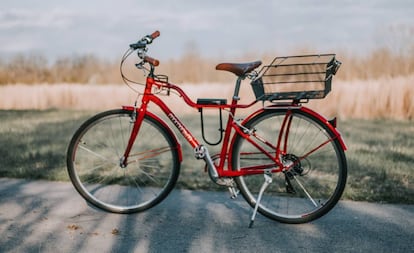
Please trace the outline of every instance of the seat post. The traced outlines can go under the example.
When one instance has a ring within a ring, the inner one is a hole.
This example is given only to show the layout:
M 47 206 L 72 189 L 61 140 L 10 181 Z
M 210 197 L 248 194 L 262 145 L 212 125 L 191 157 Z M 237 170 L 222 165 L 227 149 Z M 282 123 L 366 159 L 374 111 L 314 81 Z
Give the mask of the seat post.
M 234 91 L 233 100 L 240 100 L 239 93 L 241 82 L 245 77 L 243 76 L 239 76 L 236 81 L 235 89 Z

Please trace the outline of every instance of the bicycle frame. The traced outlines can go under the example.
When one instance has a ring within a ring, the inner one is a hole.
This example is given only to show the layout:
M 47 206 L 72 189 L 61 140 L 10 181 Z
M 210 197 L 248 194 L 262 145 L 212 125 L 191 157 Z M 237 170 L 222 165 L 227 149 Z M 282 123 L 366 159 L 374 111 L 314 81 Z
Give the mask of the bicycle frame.
M 239 97 L 238 96 L 239 90 L 243 77 L 237 78 L 234 94 L 232 98 L 231 104 L 198 104 L 191 100 L 181 88 L 168 82 L 155 79 L 153 76 L 149 75 L 146 80 L 146 84 L 140 107 L 127 106 L 123 106 L 123 110 L 136 111 L 137 115 L 132 132 L 121 163 L 121 167 L 126 167 L 128 163 L 128 157 L 145 115 L 152 117 L 161 123 L 169 129 L 168 125 L 159 118 L 147 110 L 148 104 L 151 102 L 158 106 L 165 114 L 194 150 L 199 149 L 202 145 L 172 111 L 157 95 L 152 93 L 153 86 L 159 89 L 171 89 L 175 90 L 188 106 L 198 109 L 207 108 L 226 109 L 230 111 L 225 129 L 223 142 L 219 156 L 219 164 L 216 165 L 211 162 L 210 166 L 214 166 L 218 177 L 233 177 L 246 175 L 261 174 L 265 172 L 280 172 L 287 170 L 296 164 L 284 165 L 279 157 L 286 154 L 288 137 L 291 119 L 290 115 L 292 110 L 303 110 L 311 114 L 317 118 L 327 122 L 325 118 L 313 111 L 294 102 L 284 104 L 274 105 L 260 109 L 246 118 L 242 123 L 236 122 L 233 118 L 237 109 L 248 108 L 254 105 L 257 101 L 247 104 L 238 104 Z M 263 139 L 247 129 L 243 128 L 242 124 L 265 110 L 276 108 L 289 108 L 285 116 L 276 146 Z M 231 161 L 232 156 L 231 145 L 238 134 L 247 140 L 253 145 L 262 153 L 271 159 L 272 164 L 257 165 L 250 168 L 244 168 L 240 170 L 233 170 L 230 161 L 226 170 L 226 160 Z M 346 147 L 339 133 L 334 126 L 328 124 L 333 132 L 335 133 L 335 137 L 318 146 L 300 159 L 304 159 L 309 155 L 335 139 L 338 139 L 345 151 Z M 269 147 L 277 152 L 270 152 L 261 147 L 253 137 Z M 182 154 L 181 147 L 178 143 L 178 148 L 181 162 Z M 234 130 L 233 140 L 230 141 L 233 131 Z M 172 135 L 176 138 L 172 131 Z
M 161 34 L 158 30 L 130 45 L 121 60 L 120 68 L 123 81 L 134 90 L 130 84 L 139 84 L 123 74 L 122 67 L 127 58 L 136 51 L 140 61 L 134 65 L 140 70 L 148 70 L 143 92 L 139 92 L 134 105 L 102 112 L 86 120 L 74 134 L 68 146 L 66 162 L 69 176 L 75 188 L 87 202 L 108 212 L 123 213 L 132 213 L 144 211 L 158 204 L 167 197 L 177 183 L 183 158 L 182 146 L 177 136 L 181 134 L 193 149 L 194 158 L 204 160 L 209 177 L 217 185 L 227 187 L 233 200 L 240 193 L 253 209 L 249 227 L 253 225 L 257 212 L 276 221 L 295 224 L 312 221 L 326 214 L 337 204 L 344 190 L 347 176 L 346 147 L 336 127 L 336 119 L 329 120 L 301 104 L 310 100 L 323 98 L 330 92 L 332 79 L 341 64 L 333 54 L 326 54 L 277 57 L 269 64 L 256 71 L 263 62 L 259 61 L 243 63 L 219 63 L 215 69 L 230 72 L 238 76 L 231 100 L 215 98 L 199 98 L 193 101 L 179 86 L 168 82 L 168 77 L 154 74 L 155 69 L 159 64 L 158 60 L 147 55 L 148 45 Z M 181 98 L 187 106 L 199 111 L 201 120 L 201 136 L 193 135 L 161 96 L 170 95 L 170 91 Z M 214 109 L 219 111 L 219 137 L 212 142 L 205 135 L 203 109 Z M 241 83 L 246 77 L 250 79 L 255 98 L 251 103 L 240 102 L 239 94 Z M 258 102 L 262 103 L 260 109 L 241 119 L 236 114 L 236 110 L 253 107 Z M 210 155 L 207 147 L 222 144 L 218 154 Z M 149 106 L 156 106 L 163 116 L 152 113 Z M 222 110 L 228 112 L 226 124 L 223 119 Z M 290 89 L 290 85 L 298 85 L 298 89 Z M 287 89 L 280 84 L 289 84 Z

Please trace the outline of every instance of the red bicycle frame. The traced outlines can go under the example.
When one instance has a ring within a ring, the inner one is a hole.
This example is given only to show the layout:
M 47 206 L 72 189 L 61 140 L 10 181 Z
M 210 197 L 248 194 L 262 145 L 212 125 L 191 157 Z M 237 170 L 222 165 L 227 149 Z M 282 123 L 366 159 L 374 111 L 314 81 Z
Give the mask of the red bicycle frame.
M 242 78 L 237 79 L 234 95 L 231 104 L 198 104 L 191 100 L 181 88 L 173 84 L 163 81 L 158 80 L 148 75 L 146 82 L 145 90 L 142 96 L 142 101 L 141 106 L 137 108 L 130 106 L 123 106 L 123 109 L 131 111 L 136 110 L 137 114 L 132 132 L 120 166 L 126 167 L 128 163 L 128 157 L 137 135 L 140 129 L 141 123 L 146 115 L 155 119 L 168 129 L 170 129 L 165 122 L 147 110 L 148 105 L 151 101 L 161 109 L 191 146 L 195 149 L 200 147 L 200 143 L 187 128 L 163 101 L 156 95 L 151 92 L 154 86 L 158 89 L 172 89 L 178 92 L 179 96 L 191 107 L 198 109 L 206 108 L 227 109 L 230 111 L 225 129 L 223 144 L 219 156 L 219 165 L 214 165 L 219 177 L 231 177 L 256 174 L 263 174 L 265 170 L 272 172 L 279 172 L 286 170 L 295 165 L 284 166 L 280 158 L 283 155 L 287 153 L 287 144 L 291 120 L 291 114 L 292 110 L 301 110 L 325 122 L 328 122 L 325 118 L 313 111 L 307 108 L 294 103 L 275 105 L 260 109 L 246 118 L 241 124 L 232 119 L 235 114 L 237 108 L 248 108 L 254 105 L 257 101 L 248 104 L 238 105 L 238 94 Z M 288 108 L 281 127 L 276 146 L 253 133 L 242 127 L 243 123 L 266 110 L 275 108 Z M 233 170 L 229 161 L 228 168 L 225 168 L 226 160 L 231 161 L 232 154 L 229 143 L 233 144 L 236 135 L 240 135 L 244 138 L 270 159 L 274 163 L 242 168 L 239 170 Z M 338 139 L 343 149 L 347 149 L 339 133 L 333 125 L 327 124 L 335 135 L 335 137 L 323 143 L 303 156 L 299 158 L 299 161 L 305 158 L 314 152 L 335 139 Z M 276 152 L 269 152 L 259 145 L 256 140 L 258 140 Z M 180 162 L 182 159 L 182 154 L 181 147 L 178 143 L 177 149 L 179 150 Z M 234 133 L 231 143 L 230 140 L 233 128 Z M 177 140 L 173 131 L 169 132 Z

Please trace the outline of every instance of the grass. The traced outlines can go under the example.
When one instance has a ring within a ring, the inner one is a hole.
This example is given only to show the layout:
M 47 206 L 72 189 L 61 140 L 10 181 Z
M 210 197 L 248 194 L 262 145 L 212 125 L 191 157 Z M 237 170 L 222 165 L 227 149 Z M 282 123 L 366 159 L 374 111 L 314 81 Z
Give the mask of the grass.
M 53 180 L 63 180 L 67 177 L 65 171 L 65 150 L 74 129 L 78 126 L 80 121 L 84 120 L 89 114 L 78 112 L 71 112 L 54 110 L 40 111 L 28 111 L 0 111 L 0 120 L 2 123 L 0 126 L 0 152 L 1 156 L 0 175 L 4 177 L 10 177 Z
M 106 60 L 94 55 L 77 55 L 69 57 L 62 57 L 51 63 L 43 54 L 17 54 L 6 59 L 0 58 L 0 85 L 24 83 L 25 84 L 54 83 L 80 83 L 103 84 L 122 83 L 119 72 L 119 59 L 111 60 Z M 358 54 L 338 49 L 333 51 L 337 52 L 337 57 L 343 64 L 338 74 L 338 79 L 347 81 L 352 80 L 368 80 L 411 75 L 414 70 L 414 45 L 412 40 L 403 40 L 399 50 L 389 47 L 373 49 L 365 54 Z M 224 82 L 233 80 L 231 75 L 225 73 L 219 74 L 214 67 L 221 62 L 247 62 L 261 59 L 264 65 L 268 64 L 277 56 L 312 54 L 317 54 L 325 52 L 316 52 L 305 47 L 305 49 L 297 49 L 290 52 L 267 52 L 261 55 L 253 52 L 242 55 L 237 58 L 213 58 L 203 57 L 198 53 L 190 50 L 179 58 L 162 60 L 157 72 L 170 76 L 172 82 L 187 83 Z M 134 65 L 138 59 L 130 57 L 125 68 L 127 76 L 136 79 L 142 72 L 135 70 Z
M 310 101 L 309 106 L 328 116 L 337 116 L 342 119 L 349 118 L 355 118 L 374 119 L 379 118 L 402 119 L 414 119 L 414 75 L 410 76 L 369 80 L 341 81 L 334 80 L 331 93 L 324 99 Z M 42 110 L 52 108 L 84 110 L 99 110 L 113 108 L 125 103 L 130 104 L 136 99 L 137 95 L 124 85 L 98 85 L 64 84 L 46 85 L 48 84 L 28 85 L 21 84 L 17 85 L 0 85 L 0 109 L 38 109 Z M 178 85 L 194 100 L 200 97 L 225 98 L 230 101 L 234 88 L 234 82 L 226 83 L 207 83 L 195 85 L 188 84 Z M 244 80 L 240 92 L 241 102 L 247 104 L 255 99 L 249 80 Z M 168 97 L 162 97 L 171 105 L 182 108 L 187 113 L 195 112 L 193 108 L 187 107 L 178 96 L 172 95 Z M 135 86 L 139 91 L 143 91 L 143 86 Z
M 414 204 L 414 138 L 414 125 L 412 121 L 380 120 L 348 120 L 339 122 L 339 127 L 348 146 L 347 156 L 349 172 L 348 181 L 344 197 L 346 199 L 361 201 Z M 52 110 L 1 110 L 0 115 L 0 176 L 5 177 L 68 181 L 65 162 L 66 149 L 72 135 L 80 123 L 95 113 L 88 111 Z M 180 188 L 213 190 L 222 189 L 214 185 L 209 179 L 203 168 L 203 162 L 195 160 L 190 146 L 182 141 L 183 145 L 184 159 L 178 184 Z M 184 123 L 194 130 L 194 134 L 201 140 L 199 128 L 200 124 L 198 115 L 186 115 L 183 119 Z M 207 128 L 214 129 L 214 132 L 208 132 L 209 140 L 214 141 L 217 127 L 215 119 L 208 115 Z M 209 151 L 213 154 L 217 151 L 217 147 L 212 147 Z
M 347 121 L 340 125 L 345 140 L 348 145 L 349 150 L 347 153 L 349 173 L 348 184 L 345 194 L 345 198 L 357 200 L 361 200 L 383 202 L 414 203 L 414 125 L 412 121 L 372 120 L 361 120 L 357 121 Z

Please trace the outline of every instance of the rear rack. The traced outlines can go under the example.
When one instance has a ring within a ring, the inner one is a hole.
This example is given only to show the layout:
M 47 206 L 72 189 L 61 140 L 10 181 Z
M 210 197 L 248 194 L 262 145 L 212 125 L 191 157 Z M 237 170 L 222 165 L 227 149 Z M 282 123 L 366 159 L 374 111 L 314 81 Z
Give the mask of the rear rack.
M 284 100 L 320 99 L 325 97 L 331 90 L 331 85 L 333 74 L 334 76 L 342 63 L 335 59 L 335 54 L 320 54 L 318 55 L 304 55 L 296 56 L 276 57 L 270 64 L 263 67 L 258 73 L 258 77 L 251 82 L 252 87 L 257 100 L 267 101 Z

